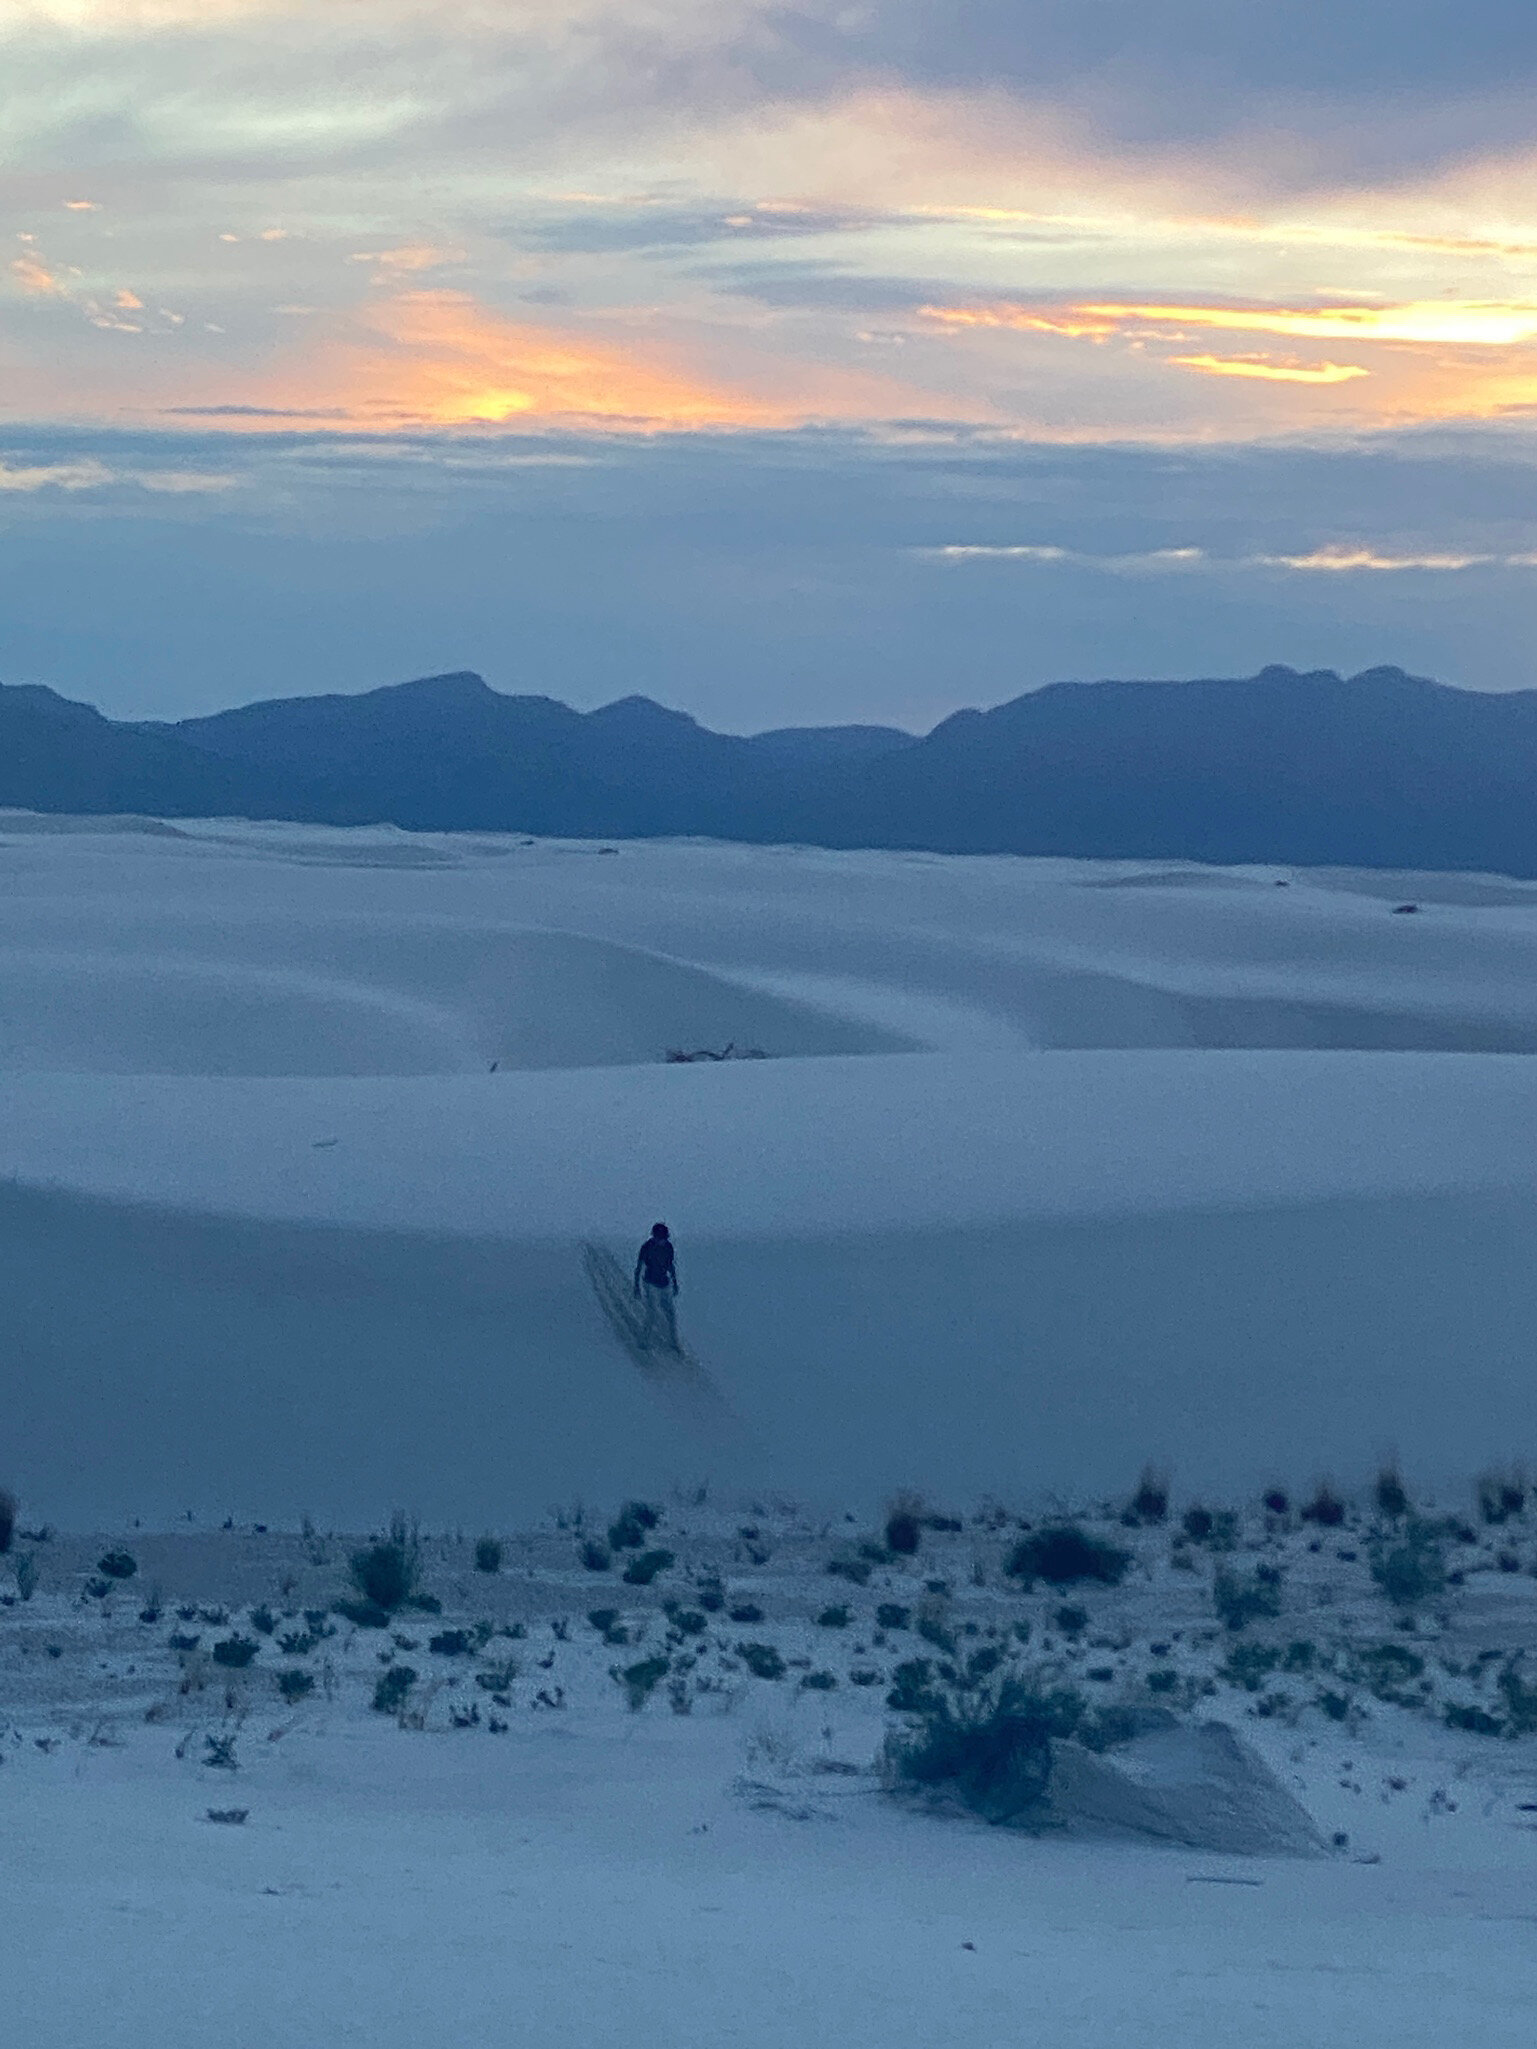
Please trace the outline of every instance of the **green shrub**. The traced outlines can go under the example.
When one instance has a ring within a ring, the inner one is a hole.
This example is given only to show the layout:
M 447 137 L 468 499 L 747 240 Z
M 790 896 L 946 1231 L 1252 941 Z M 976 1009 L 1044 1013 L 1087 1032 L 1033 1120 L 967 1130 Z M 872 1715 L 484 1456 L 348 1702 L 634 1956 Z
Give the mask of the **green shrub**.
M 417 1590 L 419 1563 L 415 1545 L 392 1538 L 353 1553 L 350 1562 L 350 1574 L 363 1602 L 372 1608 L 389 1614 L 411 1601 Z
M 97 1571 L 110 1579 L 125 1580 L 135 1576 L 138 1569 L 137 1562 L 129 1552 L 119 1550 L 107 1552 L 97 1563 Z
M 624 1687 L 631 1711 L 641 1711 L 652 1692 L 670 1670 L 670 1661 L 663 1657 L 653 1657 L 622 1669 L 612 1667 L 611 1676 Z
M 1480 1512 L 1485 1523 L 1491 1525 L 1501 1524 L 1524 1513 L 1528 1493 L 1525 1481 L 1520 1473 L 1495 1471 L 1480 1476 L 1477 1487 Z
M 880 1603 L 876 1610 L 876 1620 L 878 1627 L 887 1630 L 906 1630 L 910 1623 L 910 1608 L 894 1603 Z
M 242 1669 L 250 1665 L 256 1657 L 259 1647 L 256 1640 L 235 1634 L 214 1644 L 212 1648 L 212 1657 L 219 1665 L 235 1669 Z
M 1409 1514 L 1411 1505 L 1405 1484 L 1395 1463 L 1389 1463 L 1380 1470 L 1374 1484 L 1374 1501 L 1379 1514 L 1395 1522 Z
M 1444 1555 L 1428 1525 L 1410 1524 L 1405 1541 L 1374 1558 L 1370 1568 L 1372 1578 L 1395 1609 L 1408 1613 L 1440 1594 L 1447 1584 Z
M 764 1619 L 763 1611 L 753 1603 L 740 1603 L 731 1607 L 729 1611 L 729 1620 L 739 1624 L 761 1623 Z
M 828 1691 L 836 1688 L 837 1680 L 834 1674 L 825 1670 L 815 1670 L 804 1675 L 800 1683 L 802 1689 Z
M 1509 1733 L 1514 1736 L 1537 1733 L 1537 1686 L 1526 1684 L 1518 1668 L 1519 1654 L 1502 1668 L 1496 1683 L 1505 1706 Z
M 275 1616 L 266 1604 L 251 1609 L 249 1618 L 252 1626 L 261 1635 L 270 1637 L 274 1634 L 277 1625 Z
M 1169 1508 L 1169 1483 L 1167 1475 L 1150 1466 L 1144 1469 L 1137 1488 L 1128 1506 L 1128 1514 L 1134 1522 L 1158 1525 L 1166 1520 Z
M 754 1643 L 739 1643 L 736 1647 L 737 1654 L 754 1677 L 767 1681 L 776 1681 L 783 1677 L 786 1669 L 782 1656 L 773 1645 Z
M 1321 1527 L 1338 1527 L 1344 1523 L 1346 1512 L 1344 1503 L 1327 1482 L 1319 1483 L 1312 1498 L 1300 1511 L 1302 1518 Z
M 38 1581 L 39 1572 L 35 1555 L 31 1553 L 17 1553 L 14 1565 L 14 1575 L 20 1597 L 23 1602 L 29 1602 L 33 1597 Z
M 503 1546 L 495 1537 L 484 1536 L 477 1540 L 474 1549 L 474 1566 L 477 1571 L 490 1575 L 500 1573 L 503 1557 Z
M 418 1674 L 410 1666 L 396 1665 L 388 1669 L 380 1678 L 375 1687 L 372 1703 L 373 1710 L 383 1714 L 398 1714 L 403 1708 L 406 1700 L 417 1680 Z
M 382 1629 L 388 1627 L 391 1619 L 390 1612 L 369 1600 L 340 1599 L 334 1605 L 335 1611 L 358 1627 Z
M 850 1623 L 850 1610 L 845 1606 L 829 1606 L 821 1611 L 816 1618 L 818 1625 L 825 1628 L 840 1629 L 847 1628 Z
M 464 1630 L 442 1631 L 430 1638 L 428 1647 L 431 1654 L 447 1657 L 458 1657 L 472 1655 L 474 1647 L 470 1633 Z
M 622 1576 L 626 1584 L 641 1586 L 649 1585 L 662 1572 L 672 1567 L 675 1562 L 675 1555 L 667 1549 L 655 1549 L 643 1552 L 629 1563 Z
M 1040 1690 L 1022 1678 L 1009 1676 L 978 1688 L 920 1689 L 914 1728 L 887 1736 L 882 1759 L 889 1785 L 948 1793 L 992 1824 L 1004 1824 L 1027 1819 L 1042 1808 L 1051 1779 L 1054 1740 L 1078 1733 L 1084 1721 L 1085 1703 L 1075 1689 Z
M 1282 1654 L 1277 1647 L 1245 1642 L 1229 1650 L 1219 1675 L 1229 1683 L 1251 1692 L 1258 1692 L 1263 1681 L 1280 1663 Z
M 870 1562 L 864 1558 L 841 1554 L 829 1560 L 826 1569 L 829 1575 L 845 1578 L 853 1584 L 863 1586 L 868 1583 L 871 1571 Z
M 313 1675 L 301 1668 L 292 1668 L 278 1674 L 278 1687 L 283 1699 L 291 1703 L 302 1699 L 313 1691 L 315 1683 Z
M 1444 1710 L 1444 1721 L 1448 1727 L 1466 1732 L 1494 1736 L 1502 1733 L 1503 1725 L 1498 1718 L 1479 1707 L 1450 1702 Z
M 916 1554 L 920 1547 L 922 1530 L 919 1508 L 904 1501 L 895 1505 L 888 1516 L 884 1531 L 886 1551 L 896 1555 L 909 1556 Z
M 606 1572 L 611 1569 L 612 1559 L 609 1550 L 594 1540 L 588 1539 L 582 1544 L 579 1556 L 581 1563 L 586 1570 L 594 1572 Z
M 1091 1536 L 1075 1525 L 1060 1525 L 1030 1534 L 1015 1547 L 1004 1567 L 1007 1574 L 1032 1586 L 1038 1578 L 1056 1587 L 1087 1581 L 1113 1586 L 1120 1583 L 1131 1561 L 1129 1552 Z
M 1146 1684 L 1149 1691 L 1157 1694 L 1173 1692 L 1177 1687 L 1179 1678 L 1178 1672 L 1172 1668 L 1165 1667 L 1152 1669 L 1146 1676 Z
M 656 1528 L 661 1519 L 661 1511 L 645 1502 L 632 1501 L 625 1504 L 608 1530 L 608 1541 L 611 1550 L 640 1549 L 645 1545 L 647 1533 Z
M 0 1489 L 0 1555 L 4 1555 L 10 1551 L 14 1536 L 18 1507 L 15 1497 L 8 1491 Z
M 1230 1632 L 1241 1632 L 1251 1621 L 1276 1618 L 1282 1612 L 1281 1577 L 1277 1568 L 1260 1565 L 1251 1578 L 1222 1569 L 1216 1573 L 1213 1588 L 1213 1602 L 1218 1617 Z
M 1074 1638 L 1082 1634 L 1087 1627 L 1090 1619 L 1087 1609 L 1074 1604 L 1064 1604 L 1056 1610 L 1053 1619 L 1055 1626 L 1063 1635 Z

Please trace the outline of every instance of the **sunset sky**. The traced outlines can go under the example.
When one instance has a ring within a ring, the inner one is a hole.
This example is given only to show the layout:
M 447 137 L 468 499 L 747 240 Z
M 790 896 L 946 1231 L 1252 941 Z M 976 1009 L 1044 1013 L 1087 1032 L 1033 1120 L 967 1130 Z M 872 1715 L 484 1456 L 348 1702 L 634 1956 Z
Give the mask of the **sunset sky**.
M 585 705 L 639 688 L 727 728 L 863 717 L 920 725 L 1058 676 L 1244 674 L 1272 660 L 1348 670 L 1386 661 L 1480 688 L 1528 686 L 1537 609 L 1537 14 L 1517 0 L 1166 0 L 801 0 L 0 0 L 0 681 L 47 681 L 118 714 L 169 716 L 261 695 L 367 685 L 454 666 Z

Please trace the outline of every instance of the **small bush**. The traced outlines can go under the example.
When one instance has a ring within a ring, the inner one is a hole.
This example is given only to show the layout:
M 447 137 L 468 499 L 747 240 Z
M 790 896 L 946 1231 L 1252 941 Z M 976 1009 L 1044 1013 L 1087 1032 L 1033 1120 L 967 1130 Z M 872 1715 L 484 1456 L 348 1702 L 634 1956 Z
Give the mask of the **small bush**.
M 1344 1523 L 1346 1514 L 1345 1504 L 1327 1482 L 1321 1482 L 1317 1488 L 1312 1498 L 1300 1511 L 1303 1520 L 1312 1522 L 1321 1527 L 1338 1527 Z
M 885 1545 L 888 1552 L 902 1556 L 912 1556 L 918 1552 L 922 1536 L 921 1503 L 904 1497 L 893 1503 L 886 1520 L 884 1531 Z
M 1230 1683 L 1251 1692 L 1258 1692 L 1264 1678 L 1274 1671 L 1281 1661 L 1282 1653 L 1277 1647 L 1251 1643 L 1233 1646 L 1222 1667 L 1220 1675 Z
M 878 1627 L 887 1630 L 906 1630 L 910 1623 L 910 1608 L 894 1603 L 880 1603 L 876 1610 L 876 1620 Z
M 335 1611 L 358 1627 L 382 1629 L 388 1627 L 391 1619 L 390 1612 L 369 1600 L 357 1600 L 341 1599 L 334 1604 Z
M 38 1568 L 35 1556 L 30 1553 L 17 1553 L 13 1570 L 19 1594 L 23 1602 L 29 1602 L 35 1592 L 38 1581 Z
M 1179 1675 L 1174 1668 L 1157 1668 L 1147 1673 L 1146 1684 L 1149 1691 L 1158 1694 L 1172 1692 L 1177 1688 Z
M 274 1634 L 277 1625 L 276 1618 L 268 1606 L 263 1604 L 250 1609 L 249 1619 L 252 1626 L 259 1634 L 270 1637 Z
M 413 1668 L 403 1665 L 391 1666 L 380 1678 L 373 1693 L 372 1706 L 374 1711 L 383 1714 L 400 1714 L 418 1676 Z
M 845 1578 L 851 1583 L 860 1586 L 866 1585 L 870 1579 L 871 1566 L 869 1561 L 861 1557 L 840 1554 L 829 1560 L 826 1569 L 829 1575 Z
M 431 1654 L 446 1657 L 459 1657 L 472 1655 L 475 1647 L 470 1632 L 463 1630 L 442 1631 L 430 1638 L 428 1647 Z
M 723 1583 L 717 1578 L 704 1578 L 697 1583 L 697 1597 L 700 1608 L 709 1613 L 719 1613 L 725 1606 L 725 1593 Z
M 126 1580 L 136 1575 L 138 1569 L 137 1562 L 127 1551 L 110 1551 L 97 1562 L 97 1571 L 109 1579 Z
M 1480 1514 L 1487 1525 L 1497 1525 L 1524 1514 L 1527 1497 L 1527 1488 L 1522 1475 L 1512 1472 L 1490 1472 L 1481 1476 L 1477 1484 Z
M 1444 1721 L 1448 1727 L 1462 1731 L 1491 1736 L 1502 1734 L 1503 1726 L 1499 1719 L 1479 1707 L 1452 1703 L 1444 1709 Z
M 1166 1520 L 1169 1508 L 1169 1477 L 1150 1466 L 1144 1469 L 1128 1507 L 1129 1514 L 1136 1523 L 1159 1525 Z
M 672 1567 L 676 1561 L 673 1553 L 665 1548 L 644 1551 L 629 1563 L 622 1576 L 626 1584 L 638 1586 L 648 1586 L 662 1572 Z
M 702 1611 L 685 1609 L 674 1602 L 664 1604 L 664 1611 L 671 1626 L 684 1637 L 704 1635 L 708 1627 L 708 1619 Z
M 94 1599 L 104 1599 L 112 1592 L 112 1582 L 105 1578 L 93 1577 L 86 1582 L 83 1591 L 85 1596 Z
M 1290 1498 L 1284 1489 L 1273 1488 L 1266 1491 L 1262 1498 L 1262 1505 L 1268 1514 L 1279 1517 L 1287 1515 L 1290 1511 Z
M 389 1614 L 408 1603 L 416 1592 L 419 1566 L 415 1546 L 393 1538 L 355 1552 L 350 1561 L 350 1571 L 354 1584 L 366 1603 Z
M 763 1611 L 753 1603 L 740 1603 L 731 1607 L 729 1611 L 729 1620 L 739 1624 L 761 1623 L 764 1619 Z
M 845 1606 L 829 1606 L 820 1612 L 816 1618 L 818 1625 L 825 1628 L 840 1629 L 847 1628 L 850 1623 L 850 1610 Z
M 278 1687 L 283 1700 L 292 1703 L 304 1698 L 313 1691 L 315 1684 L 314 1676 L 300 1667 L 282 1671 L 278 1676 Z
M 1061 1525 L 1030 1534 L 1017 1545 L 1005 1565 L 1006 1573 L 1030 1586 L 1039 1578 L 1056 1587 L 1087 1581 L 1113 1586 L 1120 1583 L 1131 1560 L 1128 1551 L 1092 1537 L 1074 1525 Z
M 1496 1683 L 1505 1706 L 1509 1733 L 1513 1736 L 1537 1733 L 1537 1686 L 1530 1685 L 1522 1677 L 1518 1667 L 1518 1659 L 1513 1659 L 1502 1668 Z
M 630 1710 L 637 1712 L 642 1709 L 653 1690 L 669 1672 L 671 1662 L 663 1657 L 653 1657 L 623 1669 L 613 1668 L 612 1675 L 625 1689 Z
M 888 1736 L 882 1758 L 889 1785 L 947 1792 L 992 1824 L 1021 1821 L 1042 1809 L 1051 1778 L 1054 1740 L 1074 1734 L 1083 1720 L 1084 1702 L 1071 1688 L 1044 1693 L 1018 1677 L 1010 1677 L 974 1691 L 953 1688 L 943 1693 L 922 1690 L 916 1730 Z
M 580 1562 L 585 1569 L 592 1572 L 601 1573 L 610 1571 L 612 1563 L 611 1554 L 607 1548 L 594 1540 L 588 1539 L 582 1545 L 580 1551 Z
M 1230 1632 L 1240 1632 L 1253 1620 L 1273 1619 L 1281 1613 L 1281 1578 L 1277 1568 L 1261 1565 L 1251 1579 L 1222 1569 L 1216 1573 L 1213 1589 L 1213 1601 L 1218 1617 Z
M 1088 1626 L 1089 1620 L 1088 1611 L 1077 1605 L 1063 1605 L 1056 1610 L 1053 1619 L 1056 1627 L 1063 1634 L 1071 1638 L 1081 1635 Z
M 477 1540 L 474 1549 L 474 1566 L 477 1571 L 487 1574 L 494 1575 L 500 1572 L 503 1558 L 503 1547 L 495 1537 L 485 1536 Z
M 1411 1505 L 1405 1484 L 1396 1464 L 1389 1463 L 1379 1471 L 1374 1484 L 1373 1497 L 1378 1513 L 1390 1520 L 1398 1521 L 1409 1514 Z
M 243 1669 L 251 1664 L 257 1655 L 259 1646 L 256 1640 L 235 1634 L 214 1644 L 212 1648 L 212 1656 L 215 1662 L 222 1666 L 234 1669 Z
M 1406 1541 L 1395 1546 L 1373 1561 L 1370 1569 L 1372 1578 L 1395 1609 L 1409 1614 L 1444 1591 L 1446 1583 L 1444 1553 L 1424 1526 L 1411 1525 Z
M 1215 1524 L 1215 1519 L 1211 1511 L 1198 1503 L 1187 1510 L 1182 1519 L 1182 1527 L 1186 1536 L 1193 1542 L 1205 1542 L 1212 1534 Z
M 825 1670 L 813 1670 L 803 1676 L 800 1683 L 802 1690 L 829 1691 L 835 1689 L 838 1683 L 834 1674 Z
M 168 1648 L 178 1655 L 190 1654 L 196 1651 L 201 1641 L 200 1634 L 173 1632 L 167 1640 Z
M 632 1501 L 625 1504 L 608 1530 L 608 1542 L 611 1550 L 640 1549 L 645 1545 L 647 1533 L 656 1528 L 661 1519 L 661 1511 L 645 1502 Z
M 736 1647 L 737 1654 L 754 1677 L 767 1681 L 775 1681 L 783 1677 L 786 1669 L 782 1656 L 776 1648 L 769 1644 L 755 1643 L 739 1643 Z
M 15 1497 L 6 1490 L 0 1489 L 0 1556 L 9 1552 L 14 1537 L 18 1507 Z

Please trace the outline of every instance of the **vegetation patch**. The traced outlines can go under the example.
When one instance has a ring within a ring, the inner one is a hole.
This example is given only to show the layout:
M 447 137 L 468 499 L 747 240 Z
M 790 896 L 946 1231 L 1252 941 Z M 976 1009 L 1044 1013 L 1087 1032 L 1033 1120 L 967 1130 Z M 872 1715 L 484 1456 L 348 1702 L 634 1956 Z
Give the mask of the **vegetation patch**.
M 1005 1565 L 1005 1572 L 1030 1587 L 1039 1579 L 1057 1587 L 1083 1582 L 1119 1586 L 1131 1561 L 1130 1552 L 1091 1535 L 1077 1525 L 1063 1524 L 1032 1533 L 1015 1546 Z

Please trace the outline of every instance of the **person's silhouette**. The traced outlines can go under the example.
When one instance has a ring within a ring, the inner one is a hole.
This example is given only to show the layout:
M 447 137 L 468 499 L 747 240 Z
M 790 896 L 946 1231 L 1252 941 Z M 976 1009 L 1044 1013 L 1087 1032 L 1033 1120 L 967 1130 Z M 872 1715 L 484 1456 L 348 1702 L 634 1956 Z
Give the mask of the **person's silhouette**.
M 640 1337 L 641 1345 L 649 1345 L 659 1314 L 665 1324 L 668 1341 L 673 1350 L 679 1349 L 675 1304 L 678 1288 L 675 1251 L 667 1226 L 659 1222 L 653 1225 L 650 1235 L 640 1248 L 634 1271 L 634 1294 L 640 1300 L 644 1287 L 645 1315 Z

